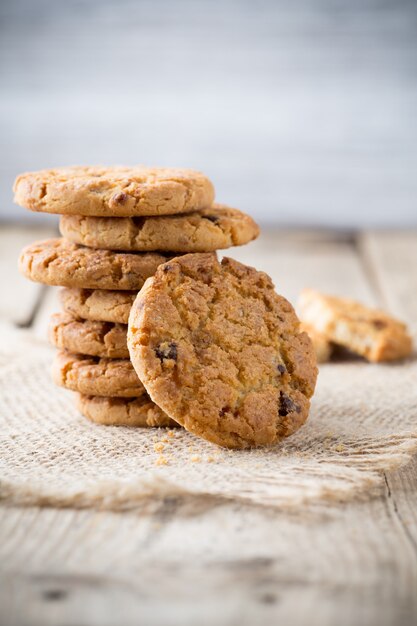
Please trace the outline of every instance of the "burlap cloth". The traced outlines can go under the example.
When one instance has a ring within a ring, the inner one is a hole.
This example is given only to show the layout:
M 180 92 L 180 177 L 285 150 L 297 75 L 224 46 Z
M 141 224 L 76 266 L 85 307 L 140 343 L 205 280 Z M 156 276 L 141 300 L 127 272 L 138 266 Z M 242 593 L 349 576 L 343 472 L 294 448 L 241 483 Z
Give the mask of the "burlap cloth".
M 22 332 L 3 332 L 1 336 L 0 361 L 0 456 L 1 460 L 0 497 L 10 503 L 100 508 L 118 510 L 135 508 L 146 500 L 173 495 L 188 497 L 205 495 L 285 508 L 296 507 L 303 502 L 350 498 L 376 485 L 382 478 L 382 472 L 406 463 L 417 448 L 417 360 L 396 365 L 371 365 L 359 362 L 327 364 L 322 366 L 309 420 L 299 432 L 273 449 L 248 451 L 224 451 L 179 429 L 173 435 L 164 430 L 119 428 L 94 425 L 81 416 L 74 407 L 71 394 L 52 385 L 49 374 L 52 352 L 44 343 Z

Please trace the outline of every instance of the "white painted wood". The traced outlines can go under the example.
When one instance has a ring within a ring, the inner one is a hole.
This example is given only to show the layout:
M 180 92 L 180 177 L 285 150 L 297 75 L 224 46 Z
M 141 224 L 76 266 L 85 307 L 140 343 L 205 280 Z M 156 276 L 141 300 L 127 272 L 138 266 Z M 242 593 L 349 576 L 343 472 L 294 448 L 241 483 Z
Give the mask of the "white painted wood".
M 296 626 L 307 623 L 317 626 L 337 623 L 342 625 L 411 624 L 415 609 L 415 573 L 407 542 L 384 498 L 380 497 L 371 502 L 352 503 L 293 516 L 275 511 L 228 504 L 199 503 L 189 504 L 173 499 L 155 504 L 151 512 L 121 514 L 46 510 L 2 511 L 8 522 L 8 541 L 0 549 L 2 569 L 1 606 L 10 593 L 17 623 L 62 626 L 69 623 L 103 625 L 144 623 L 150 625 L 241 624 L 245 626 L 286 622 Z M 0 526 L 5 533 L 5 524 L 2 518 Z
M 96 0 L 64 2 L 53 0 L 2 0 L 0 54 L 2 62 L 2 96 L 0 100 L 0 132 L 4 157 L 0 172 L 0 212 L 10 216 L 23 215 L 12 204 L 10 190 L 13 179 L 20 171 L 80 163 L 139 163 L 187 166 L 205 170 L 214 180 L 219 200 L 248 211 L 266 224 L 392 225 L 415 221 L 417 145 L 416 105 L 417 101 L 417 39 L 415 35 L 416 3 L 411 0 L 366 0 L 327 2 L 320 0 L 264 0 L 260 3 L 226 0 L 214 8 L 210 0 L 117 0 Z

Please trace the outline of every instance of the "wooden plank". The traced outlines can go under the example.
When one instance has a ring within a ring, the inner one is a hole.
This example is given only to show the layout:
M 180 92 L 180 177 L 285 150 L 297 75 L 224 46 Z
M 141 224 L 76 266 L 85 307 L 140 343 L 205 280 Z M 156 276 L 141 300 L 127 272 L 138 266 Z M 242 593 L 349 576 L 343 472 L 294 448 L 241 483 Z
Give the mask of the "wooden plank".
M 417 617 L 417 577 L 415 553 L 409 527 L 398 518 L 397 487 L 390 474 L 390 481 L 370 500 L 300 510 L 291 515 L 274 510 L 227 503 L 221 505 L 203 498 L 191 501 L 168 498 L 138 512 L 121 514 L 80 511 L 0 508 L 0 622 L 21 624 L 64 625 L 71 623 L 105 626 L 122 622 L 127 625 L 141 623 L 152 625 L 196 624 L 241 625 L 284 623 L 294 625 L 331 626 L 413 624 Z M 294 299 L 301 286 L 313 286 L 375 303 L 375 295 L 351 239 L 334 242 L 322 236 L 280 233 L 231 254 L 272 273 L 280 291 Z
M 18 272 L 17 265 L 18 256 L 22 248 L 33 241 L 50 237 L 55 234 L 55 230 L 52 226 L 34 227 L 26 227 L 2 225 L 0 232 L 0 281 L 4 295 L 0 300 L 0 320 L 17 324 L 21 326 L 29 326 L 42 297 L 42 286 L 26 279 Z
M 74 623 L 102 626 L 117 624 L 183 625 L 207 624 L 251 626 L 255 624 L 289 623 L 293 626 L 308 624 L 319 626 L 337 623 L 341 626 L 411 624 L 415 609 L 415 588 L 410 584 L 415 576 L 406 543 L 384 498 L 318 511 L 308 516 L 283 514 L 278 511 L 228 504 L 218 506 L 201 502 L 195 505 L 171 498 L 155 504 L 153 511 L 141 515 L 28 509 L 3 511 L 0 527 L 5 528 L 4 518 L 8 521 L 8 539 L 1 544 L 0 604 L 4 624 L 13 616 L 16 624 L 62 625 Z
M 359 246 L 368 275 L 373 279 L 376 291 L 380 294 L 380 304 L 396 315 L 407 322 L 415 333 L 417 329 L 417 231 L 398 232 L 369 232 L 362 235 L 359 242 Z M 409 465 L 394 472 L 386 473 L 386 479 L 389 499 L 392 503 L 392 507 L 399 523 L 408 537 L 410 548 L 417 561 L 417 457 Z
M 375 231 L 365 233 L 360 237 L 359 246 L 369 273 L 374 282 L 380 296 L 381 303 L 394 314 L 402 318 L 409 324 L 417 329 L 417 230 L 412 231 L 379 232 Z

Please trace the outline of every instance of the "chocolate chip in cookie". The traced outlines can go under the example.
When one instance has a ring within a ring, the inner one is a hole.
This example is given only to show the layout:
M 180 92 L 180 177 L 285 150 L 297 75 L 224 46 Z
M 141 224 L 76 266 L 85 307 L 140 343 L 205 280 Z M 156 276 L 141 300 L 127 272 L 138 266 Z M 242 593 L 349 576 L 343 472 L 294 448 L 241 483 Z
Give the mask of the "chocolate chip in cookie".
M 301 407 L 294 402 L 290 397 L 281 391 L 279 399 L 279 416 L 286 416 L 290 413 L 295 412 L 299 413 L 301 411 Z
M 171 341 L 166 341 L 161 343 L 155 348 L 155 352 L 158 358 L 160 359 L 161 363 L 167 360 L 177 360 L 177 344 Z

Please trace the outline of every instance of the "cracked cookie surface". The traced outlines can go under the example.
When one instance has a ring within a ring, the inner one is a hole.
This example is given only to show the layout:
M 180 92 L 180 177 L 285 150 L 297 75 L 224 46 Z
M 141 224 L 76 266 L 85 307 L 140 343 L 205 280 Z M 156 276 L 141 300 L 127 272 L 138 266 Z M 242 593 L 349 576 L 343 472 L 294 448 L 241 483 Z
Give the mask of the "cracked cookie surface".
M 72 354 L 62 350 L 56 354 L 52 368 L 52 374 L 55 384 L 86 395 L 97 396 L 130 397 L 141 397 L 146 391 L 137 376 L 129 359 L 111 359 Z
M 62 235 L 73 242 L 91 247 L 115 250 L 136 251 L 206 252 L 245 244 L 259 236 L 259 228 L 252 218 L 239 210 L 215 203 L 212 207 L 201 211 L 172 216 L 133 218 L 109 218 L 66 215 L 60 217 L 60 230 Z
M 412 340 L 405 325 L 382 311 L 365 306 L 353 300 L 327 295 L 312 289 L 304 289 L 300 295 L 298 306 L 303 322 L 325 337 L 330 342 L 342 346 L 372 362 L 391 361 L 408 357 L 412 350 Z
M 155 253 L 133 254 L 93 249 L 75 244 L 62 238 L 56 238 L 33 243 L 22 250 L 19 260 L 19 270 L 30 280 L 50 285 L 95 289 L 130 290 L 137 290 L 141 288 L 146 278 L 153 275 L 159 265 L 167 260 L 167 256 Z
M 24 173 L 17 177 L 14 184 L 14 200 L 19 205 L 34 211 L 62 214 L 101 216 L 131 216 L 177 214 L 207 208 L 214 202 L 214 188 L 209 179 L 201 173 L 193 170 L 168 168 L 125 167 L 76 166 Z
M 266 274 L 227 258 L 220 263 L 214 254 L 190 254 L 174 259 L 159 267 L 154 277 L 147 281 L 135 301 L 129 318 L 128 345 L 133 365 L 153 401 L 172 418 L 192 433 L 225 447 L 243 448 L 273 444 L 296 431 L 306 421 L 317 375 L 316 359 L 309 336 L 299 330 L 299 322 L 290 303 L 275 292 L 272 282 Z
M 157 405 L 153 403 L 147 393 L 138 398 L 124 398 L 93 396 L 89 396 L 77 394 L 76 404 L 80 413 L 95 423 L 104 425 L 113 426 L 148 427 L 168 427 L 172 428 L 180 426 L 168 417 Z
M 72 288 L 62 288 L 59 293 L 60 302 L 64 310 L 73 316 L 88 320 L 110 322 L 124 324 L 128 324 L 129 313 L 137 294 L 137 290 L 133 291 L 123 291 L 92 289 Z
M 48 331 L 49 340 L 55 346 L 60 349 L 64 349 L 72 353 L 79 353 L 87 355 L 112 358 L 129 358 L 129 354 L 127 346 L 127 325 L 108 322 L 85 320 L 77 319 L 65 313 L 56 313 L 51 316 Z

